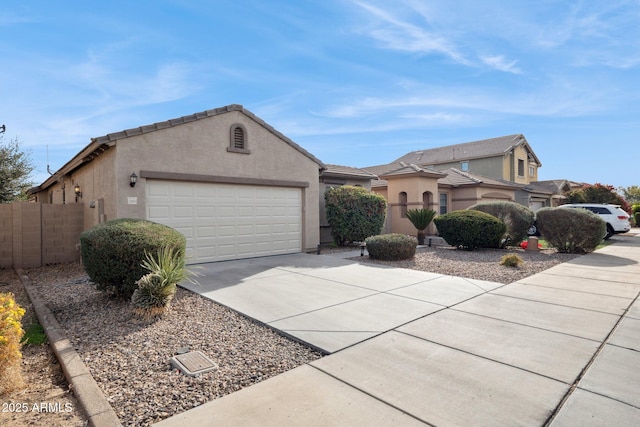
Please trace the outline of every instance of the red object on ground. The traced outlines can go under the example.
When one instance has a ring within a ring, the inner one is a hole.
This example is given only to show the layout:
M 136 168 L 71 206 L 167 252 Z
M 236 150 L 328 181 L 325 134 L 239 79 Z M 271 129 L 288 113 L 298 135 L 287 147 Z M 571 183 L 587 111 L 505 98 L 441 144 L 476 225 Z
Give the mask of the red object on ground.
M 521 248 L 526 250 L 528 246 L 528 241 L 522 241 L 519 246 L 521 247 Z M 540 249 L 542 249 L 542 246 L 539 242 L 538 247 Z

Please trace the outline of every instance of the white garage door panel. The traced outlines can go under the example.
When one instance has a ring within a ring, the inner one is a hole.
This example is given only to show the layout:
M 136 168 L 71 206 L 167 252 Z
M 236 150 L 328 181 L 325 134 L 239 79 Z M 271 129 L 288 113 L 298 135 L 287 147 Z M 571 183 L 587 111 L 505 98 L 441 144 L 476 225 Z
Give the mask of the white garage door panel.
M 187 239 L 187 254 L 189 262 L 203 262 L 300 252 L 302 247 L 301 190 L 297 188 L 267 187 L 224 184 L 161 181 L 147 180 L 147 219 L 168 225 L 183 233 Z

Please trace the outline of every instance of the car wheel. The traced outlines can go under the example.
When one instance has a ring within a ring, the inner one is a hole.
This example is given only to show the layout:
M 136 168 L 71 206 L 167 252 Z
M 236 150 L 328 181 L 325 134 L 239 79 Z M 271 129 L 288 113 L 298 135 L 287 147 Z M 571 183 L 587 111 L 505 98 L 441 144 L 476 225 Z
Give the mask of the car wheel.
M 612 226 L 609 224 L 607 224 L 606 229 L 606 233 L 604 237 L 604 240 L 608 240 L 614 234 L 614 230 Z

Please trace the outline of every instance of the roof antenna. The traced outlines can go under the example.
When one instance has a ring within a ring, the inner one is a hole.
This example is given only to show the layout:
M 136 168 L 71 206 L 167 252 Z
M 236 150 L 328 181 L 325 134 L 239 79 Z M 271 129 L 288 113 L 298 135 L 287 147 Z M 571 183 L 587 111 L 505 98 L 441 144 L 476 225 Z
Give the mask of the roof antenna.
M 55 175 L 51 172 L 50 168 L 49 163 L 49 156 L 48 145 L 46 146 L 47 160 L 47 172 L 51 175 Z

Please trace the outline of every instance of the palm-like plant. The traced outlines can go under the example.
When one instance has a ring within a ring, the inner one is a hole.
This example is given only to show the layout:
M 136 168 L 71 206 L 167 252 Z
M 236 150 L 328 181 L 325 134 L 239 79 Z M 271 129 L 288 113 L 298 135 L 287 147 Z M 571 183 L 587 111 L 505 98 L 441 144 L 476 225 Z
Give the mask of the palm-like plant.
M 193 281 L 191 277 L 194 273 L 186 269 L 185 262 L 185 256 L 180 251 L 167 247 L 159 249 L 156 257 L 145 252 L 145 259 L 141 265 L 150 272 L 139 279 L 137 283 L 138 287 L 134 292 L 131 300 L 136 314 L 147 319 L 161 316 L 169 306 L 175 294 L 177 284 L 185 280 Z
M 437 213 L 433 210 L 427 209 L 412 209 L 406 211 L 406 216 L 411 222 L 417 230 L 417 234 L 418 244 L 423 245 L 426 233 L 425 231 Z

